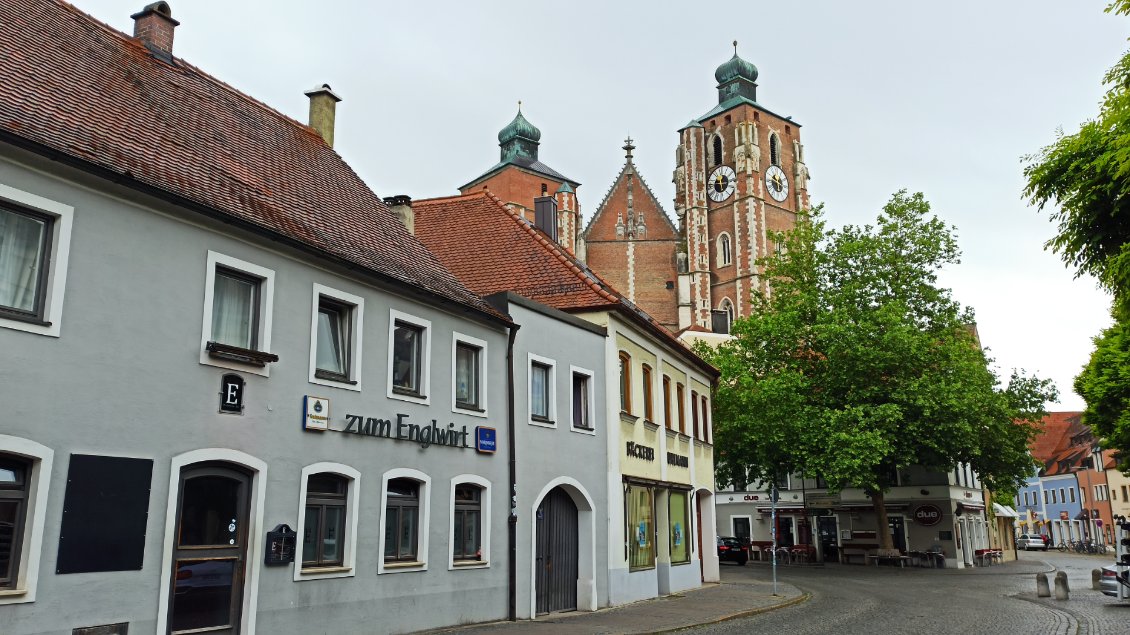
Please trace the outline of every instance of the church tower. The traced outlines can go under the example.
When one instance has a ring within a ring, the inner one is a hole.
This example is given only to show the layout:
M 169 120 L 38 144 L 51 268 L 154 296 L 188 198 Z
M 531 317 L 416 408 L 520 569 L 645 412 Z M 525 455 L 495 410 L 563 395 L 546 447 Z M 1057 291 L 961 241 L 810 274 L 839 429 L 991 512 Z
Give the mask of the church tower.
M 549 235 L 571 253 L 576 254 L 580 212 L 576 191 L 580 184 L 557 172 L 538 159 L 541 132 L 524 117 L 519 101 L 519 110 L 514 119 L 499 132 L 500 162 L 475 179 L 459 188 L 462 194 L 486 188 L 508 207 L 519 212 L 525 218 Z
M 789 230 L 808 205 L 808 171 L 804 163 L 799 125 L 790 118 L 779 115 L 757 102 L 757 67 L 738 56 L 736 41 L 734 56 L 715 70 L 719 104 L 680 129 L 673 180 L 676 188 L 675 211 L 680 223 L 681 242 L 678 255 L 678 328 L 695 327 L 722 331 L 733 318 L 748 315 L 753 292 L 762 288 L 761 270 L 756 261 L 781 249 L 769 239 L 768 232 Z

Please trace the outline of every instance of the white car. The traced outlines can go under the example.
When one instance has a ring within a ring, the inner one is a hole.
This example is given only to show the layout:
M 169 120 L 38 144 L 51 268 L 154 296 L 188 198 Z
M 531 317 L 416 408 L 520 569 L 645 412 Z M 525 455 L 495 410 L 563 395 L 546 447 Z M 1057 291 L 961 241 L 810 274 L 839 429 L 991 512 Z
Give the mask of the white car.
M 1047 551 L 1047 545 L 1040 534 L 1021 534 L 1017 539 L 1016 545 L 1017 549 L 1026 550 L 1037 549 Z

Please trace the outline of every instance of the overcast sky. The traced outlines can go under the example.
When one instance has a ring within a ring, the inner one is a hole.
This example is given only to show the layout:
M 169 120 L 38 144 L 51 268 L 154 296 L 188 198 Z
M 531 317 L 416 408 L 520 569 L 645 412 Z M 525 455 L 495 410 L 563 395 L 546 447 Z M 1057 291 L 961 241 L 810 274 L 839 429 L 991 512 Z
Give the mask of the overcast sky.
M 1045 0 L 921 2 L 740 1 L 716 3 L 575 1 L 567 2 L 316 2 L 293 0 L 178 0 L 170 3 L 178 21 L 173 54 L 304 123 L 308 105 L 302 91 L 326 82 L 345 100 L 338 107 L 336 149 L 381 196 L 405 193 L 417 198 L 448 195 L 499 161 L 496 133 L 511 120 L 521 99 L 526 117 L 542 131 L 541 160 L 582 185 L 577 192 L 587 221 L 623 164 L 623 139 L 631 134 L 639 171 L 672 215 L 675 131 L 717 104 L 713 72 L 733 51 L 731 42 L 760 69 L 758 99 L 767 108 L 798 121 L 812 177 L 809 193 L 833 225 L 872 222 L 882 204 L 899 188 L 924 192 L 937 215 L 956 227 L 964 261 L 942 276 L 959 301 L 976 309 L 982 343 L 989 348 L 1004 379 L 1016 367 L 1056 381 L 1063 395 L 1053 411 L 1083 408 L 1070 383 L 1092 351 L 1090 339 L 1109 323 L 1108 298 L 1088 279 L 1077 279 L 1043 245 L 1055 228 L 1021 198 L 1023 158 L 1097 113 L 1103 73 L 1126 49 L 1130 19 L 1103 14 L 1107 0 Z M 78 7 L 121 31 L 132 33 L 131 15 L 146 3 L 142 0 L 75 0 Z

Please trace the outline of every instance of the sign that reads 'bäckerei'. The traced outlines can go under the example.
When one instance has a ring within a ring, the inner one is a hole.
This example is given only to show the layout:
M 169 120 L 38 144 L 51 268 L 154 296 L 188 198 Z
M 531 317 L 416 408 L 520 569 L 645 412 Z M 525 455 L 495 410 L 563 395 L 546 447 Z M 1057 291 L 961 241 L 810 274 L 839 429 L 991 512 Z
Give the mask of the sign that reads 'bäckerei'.
M 913 515 L 915 520 L 920 524 L 924 526 L 932 526 L 941 522 L 942 516 L 942 511 L 938 506 L 931 504 L 922 504 L 916 508 Z
M 638 458 L 649 461 L 655 461 L 655 452 L 654 448 L 642 445 L 630 441 L 626 443 L 627 456 Z

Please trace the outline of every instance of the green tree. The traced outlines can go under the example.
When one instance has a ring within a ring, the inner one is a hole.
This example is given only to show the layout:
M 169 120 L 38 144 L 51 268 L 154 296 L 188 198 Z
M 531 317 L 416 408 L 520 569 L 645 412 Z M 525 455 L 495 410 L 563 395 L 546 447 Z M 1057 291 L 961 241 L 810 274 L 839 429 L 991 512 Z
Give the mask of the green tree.
M 1047 400 L 1056 398 L 1050 382 L 1017 374 L 1002 388 L 976 338 L 972 312 L 959 306 L 937 282 L 939 268 L 959 262 L 959 252 L 952 230 L 931 214 L 923 195 L 897 192 L 873 225 L 827 230 L 819 208 L 787 234 L 774 237 L 786 245 L 781 256 L 764 261 L 769 291 L 755 296 L 752 316 L 735 321 L 732 339 L 714 350 L 700 349 L 722 372 L 715 398 L 715 431 L 719 480 L 727 483 L 748 472 L 750 479 L 765 481 L 790 472 L 823 477 L 831 488 L 860 487 L 872 497 L 883 548 L 892 549 L 883 496 L 894 485 L 890 475 L 899 467 L 918 465 L 948 473 L 958 463 L 969 463 L 993 491 L 1013 491 L 1033 471 L 1027 448 Z
M 1117 454 L 1120 470 L 1130 473 L 1130 454 L 1125 450 L 1130 449 L 1130 327 L 1125 320 L 1118 320 L 1094 339 L 1095 349 L 1088 363 L 1074 381 L 1074 389 L 1086 402 L 1084 420 L 1103 441 L 1104 446 L 1121 450 Z

